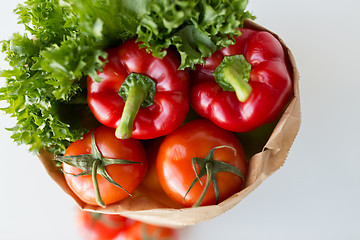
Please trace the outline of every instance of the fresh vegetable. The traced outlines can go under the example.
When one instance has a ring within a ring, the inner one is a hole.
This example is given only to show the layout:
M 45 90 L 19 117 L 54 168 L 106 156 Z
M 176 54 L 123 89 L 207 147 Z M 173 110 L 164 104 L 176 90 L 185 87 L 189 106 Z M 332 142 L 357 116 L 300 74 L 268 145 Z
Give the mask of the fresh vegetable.
M 157 202 L 162 204 L 164 206 L 172 208 L 181 208 L 182 206 L 177 203 L 167 196 L 162 187 L 159 180 L 156 167 L 156 160 L 158 153 L 160 147 L 162 142 L 165 138 L 165 136 L 154 139 L 142 141 L 146 151 L 148 163 L 148 169 L 146 175 L 141 183 L 138 188 L 141 193 L 145 194 L 149 198 Z
M 169 228 L 153 225 L 143 223 L 139 221 L 135 221 L 134 223 L 130 225 L 128 229 L 124 232 L 124 240 L 176 240 L 177 238 L 176 234 L 176 230 Z
M 184 1 L 133 0 L 28 0 L 14 11 L 19 15 L 19 23 L 25 26 L 26 34 L 16 34 L 9 40 L 3 42 L 2 50 L 6 55 L 11 69 L 2 72 L 1 76 L 6 78 L 6 85 L 0 89 L 0 100 L 4 100 L 9 104 L 3 110 L 17 119 L 16 126 L 10 129 L 13 133 L 12 137 L 17 143 L 29 145 L 31 151 L 38 153 L 42 148 L 55 154 L 63 154 L 69 144 L 81 138 L 90 128 L 80 124 L 81 112 L 88 112 L 86 101 L 86 77 L 90 76 L 93 80 L 100 81 L 97 74 L 105 65 L 107 57 L 106 50 L 117 46 L 129 39 L 135 38 L 150 52 L 156 57 L 164 57 L 169 47 L 174 46 L 180 55 L 181 69 L 204 63 L 204 58 L 209 56 L 216 50 L 234 43 L 233 37 L 240 35 L 238 28 L 246 18 L 252 18 L 251 14 L 245 11 L 247 0 L 223 1 L 206 1 L 198 0 Z
M 128 218 L 118 215 L 114 214 L 106 214 L 89 212 L 81 210 L 77 210 L 77 217 L 76 221 L 78 226 L 79 231 L 84 239 L 89 240 L 113 240 L 117 239 L 130 240 L 173 240 L 177 239 L 176 230 L 169 228 L 153 225 L 148 224 L 138 221 L 132 220 Z
M 160 59 L 154 57 L 144 49 L 139 49 L 139 44 L 135 43 L 135 40 L 129 40 L 119 47 L 108 50 L 108 60 L 101 73 L 99 71 L 100 82 L 93 81 L 89 76 L 87 88 L 88 90 L 88 103 L 90 108 L 97 119 L 103 124 L 109 127 L 116 128 L 115 134 L 119 138 L 124 139 L 132 137 L 139 139 L 150 139 L 165 135 L 173 131 L 185 120 L 189 107 L 188 95 L 189 81 L 188 71 L 178 70 L 180 62 L 177 53 L 169 49 L 166 56 Z
M 82 237 L 87 240 L 112 240 L 116 239 L 116 237 L 127 229 L 129 220 L 123 216 L 112 214 L 104 214 L 84 211 L 79 209 L 76 215 L 76 222 L 80 233 Z
M 167 136 L 161 145 L 157 157 L 157 171 L 160 183 L 168 196 L 185 207 L 216 204 L 222 201 L 241 190 L 247 173 L 247 164 L 241 144 L 234 134 L 218 127 L 209 121 L 204 119 L 191 121 L 180 127 L 175 131 Z
M 266 123 L 274 121 L 281 113 L 292 95 L 292 80 L 289 73 L 285 56 L 284 51 L 280 43 L 274 36 L 267 32 L 248 29 L 241 29 L 242 35 L 236 38 L 236 43 L 233 45 L 215 52 L 211 57 L 207 58 L 205 66 L 198 66 L 196 70 L 192 76 L 193 80 L 191 91 L 191 104 L 195 111 L 203 117 L 209 119 L 217 125 L 225 129 L 236 132 L 245 132 L 250 131 Z
M 86 134 L 83 138 L 71 144 L 67 149 L 64 156 L 58 156 L 54 158 L 63 163 L 63 170 L 65 177 L 67 183 L 74 193 L 83 201 L 87 204 L 105 207 L 105 206 L 119 201 L 131 195 L 140 183 L 146 174 L 147 164 L 145 151 L 140 141 L 133 139 L 120 140 L 116 138 L 114 129 L 102 126 Z
M 174 1 L 149 0 L 145 1 L 141 0 L 126 0 L 128 7 L 137 14 L 132 15 L 137 16 L 139 20 L 136 32 L 138 40 L 142 42 L 142 46 L 146 46 L 156 57 L 163 57 L 170 46 L 175 46 L 181 57 L 181 62 L 180 69 L 189 68 L 193 68 L 196 64 L 200 64 L 204 63 L 204 58 L 209 56 L 217 49 L 233 44 L 233 37 L 237 36 L 241 33 L 238 29 L 246 18 L 254 18 L 249 12 L 244 12 L 249 0 L 225 0 L 221 1 L 217 0 L 213 1 L 204 0 Z M 144 5 L 143 9 L 138 7 Z

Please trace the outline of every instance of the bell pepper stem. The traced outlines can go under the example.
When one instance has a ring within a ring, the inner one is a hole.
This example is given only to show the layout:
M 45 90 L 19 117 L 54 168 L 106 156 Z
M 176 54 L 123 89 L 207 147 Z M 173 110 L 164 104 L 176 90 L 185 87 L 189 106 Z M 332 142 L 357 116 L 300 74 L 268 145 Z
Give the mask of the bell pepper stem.
M 128 97 L 125 103 L 125 104 L 120 122 L 115 132 L 116 137 L 120 139 L 127 139 L 131 137 L 132 136 L 133 126 L 134 121 L 137 114 L 141 106 L 141 105 L 145 99 L 147 94 L 142 87 L 132 86 L 130 89 Z
M 136 73 L 131 73 L 124 81 L 121 86 L 119 90 L 119 94 L 125 102 L 125 107 L 124 105 L 123 112 L 119 124 L 116 129 L 115 134 L 117 138 L 122 139 L 127 139 L 132 136 L 133 126 L 135 118 L 139 111 L 140 107 L 146 107 L 151 106 L 154 102 L 154 98 L 156 91 L 156 83 L 148 76 Z
M 249 83 L 243 80 L 243 75 L 242 73 L 238 71 L 238 69 L 233 66 L 229 66 L 228 68 L 224 70 L 224 73 L 226 77 L 226 79 L 231 85 L 233 87 L 237 97 L 240 102 L 245 102 L 248 98 L 249 97 L 252 90 L 252 89 Z
M 251 69 L 251 65 L 248 63 L 243 55 L 234 55 L 232 56 L 225 56 L 222 61 L 215 70 L 213 74 L 216 81 L 221 87 L 225 91 L 234 91 L 237 97 L 240 102 L 245 102 L 249 97 L 252 91 L 251 85 L 248 83 L 250 76 Z

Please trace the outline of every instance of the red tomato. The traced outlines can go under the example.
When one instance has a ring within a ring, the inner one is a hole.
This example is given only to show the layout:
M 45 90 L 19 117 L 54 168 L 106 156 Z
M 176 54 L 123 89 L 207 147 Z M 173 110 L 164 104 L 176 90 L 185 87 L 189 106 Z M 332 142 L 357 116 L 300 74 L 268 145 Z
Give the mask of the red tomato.
M 160 147 L 157 157 L 157 171 L 160 183 L 168 196 L 180 204 L 187 207 L 192 206 L 199 200 L 204 189 L 207 178 L 207 174 L 200 178 L 203 185 L 197 182 L 190 191 L 186 194 L 195 178 L 196 174 L 193 168 L 193 158 L 205 159 L 211 150 L 220 146 L 227 146 L 221 148 L 215 149 L 213 159 L 216 160 L 230 164 L 242 172 L 243 176 L 246 176 L 247 170 L 247 164 L 242 146 L 236 136 L 232 133 L 222 129 L 207 120 L 201 119 L 187 123 L 179 128 L 174 132 L 167 136 Z M 232 173 L 228 172 L 218 172 L 216 176 L 219 192 L 219 203 L 240 190 L 244 182 L 243 178 Z M 212 205 L 217 203 L 214 190 L 214 186 L 211 182 L 201 205 Z M 199 165 L 196 164 L 197 172 L 199 172 Z
M 136 221 L 125 231 L 125 235 L 124 239 L 127 240 L 175 240 L 176 238 L 176 231 L 173 229 L 158 226 L 146 224 L 138 221 Z
M 87 240 L 113 240 L 122 232 L 128 227 L 128 219 L 119 215 L 105 214 L 97 213 L 93 213 L 81 210 L 77 211 L 76 221 L 79 231 L 83 237 Z
M 158 138 L 150 140 L 147 140 L 143 142 L 146 151 L 148 163 L 148 168 L 147 173 L 143 180 L 138 189 L 144 194 L 151 199 L 163 204 L 164 206 L 172 208 L 182 208 L 182 206 L 178 204 L 168 197 L 161 186 L 157 175 L 156 164 L 156 159 L 158 151 L 162 142 L 166 138 L 162 136 Z
M 118 184 L 123 187 L 126 191 L 116 186 L 98 174 L 95 175 L 98 182 L 100 195 L 102 200 L 105 205 L 111 204 L 119 201 L 129 196 L 137 187 L 145 176 L 147 167 L 146 154 L 143 146 L 140 141 L 133 139 L 120 140 L 115 137 L 115 129 L 102 126 L 95 129 L 94 138 L 97 147 L 103 158 L 114 159 L 122 159 L 138 163 L 130 164 L 113 164 L 105 166 L 102 161 L 100 164 L 111 178 Z M 88 204 L 97 206 L 101 205 L 97 199 L 96 192 L 91 174 L 83 176 L 73 176 L 84 172 L 81 169 L 64 163 L 63 169 L 67 183 L 74 193 L 83 201 Z M 86 134 L 82 139 L 75 142 L 70 145 L 65 152 L 65 156 L 81 155 L 94 153 L 91 140 L 92 132 Z

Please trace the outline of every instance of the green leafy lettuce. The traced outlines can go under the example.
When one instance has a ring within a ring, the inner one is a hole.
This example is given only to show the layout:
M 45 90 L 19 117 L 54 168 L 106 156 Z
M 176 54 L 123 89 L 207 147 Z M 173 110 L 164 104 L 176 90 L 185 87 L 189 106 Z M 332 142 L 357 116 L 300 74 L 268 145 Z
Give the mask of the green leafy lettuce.
M 208 57 L 216 50 L 233 44 L 234 39 L 233 37 L 241 34 L 238 29 L 246 18 L 253 18 L 251 14 L 245 11 L 248 0 L 204 0 L 182 1 L 161 0 L 157 1 L 148 1 L 146 14 L 141 17 L 136 32 L 138 40 L 157 57 L 162 57 L 166 54 L 166 50 L 169 46 L 175 45 L 181 57 L 181 64 L 180 69 L 188 68 L 192 68 L 197 64 L 204 64 L 204 57 Z
M 7 101 L 7 106 L 1 109 L 17 119 L 17 125 L 10 129 L 13 133 L 12 137 L 18 144 L 27 144 L 34 153 L 44 148 L 55 154 L 61 154 L 71 142 L 78 140 L 89 128 L 92 116 L 86 103 L 86 80 L 88 76 L 97 81 L 101 80 L 97 74 L 103 67 L 106 62 L 107 54 L 105 50 L 119 45 L 128 39 L 135 38 L 150 52 L 156 57 L 165 57 L 167 47 L 175 46 L 181 58 L 181 69 L 192 68 L 197 64 L 204 64 L 204 58 L 209 56 L 216 50 L 233 44 L 233 37 L 241 34 L 238 29 L 246 18 L 253 18 L 251 14 L 244 11 L 248 0 L 90 0 L 28 0 L 23 4 L 18 6 L 15 11 L 19 18 L 19 23 L 25 26 L 26 33 L 22 35 L 17 33 L 10 39 L 2 42 L 2 51 L 6 53 L 6 58 L 11 68 L 0 73 L 6 80 L 5 87 L 0 88 L 0 100 Z

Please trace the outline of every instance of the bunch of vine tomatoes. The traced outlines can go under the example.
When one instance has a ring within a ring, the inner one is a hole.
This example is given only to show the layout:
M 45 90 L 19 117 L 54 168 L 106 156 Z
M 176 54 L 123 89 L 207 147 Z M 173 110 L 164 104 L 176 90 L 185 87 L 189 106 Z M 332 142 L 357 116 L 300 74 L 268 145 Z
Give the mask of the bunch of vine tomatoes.
M 138 221 L 132 220 L 128 218 L 117 215 L 87 212 L 79 209 L 76 213 L 76 220 L 77 228 L 81 236 L 82 237 L 87 240 L 114 240 L 118 239 L 127 240 L 174 240 L 178 239 L 177 232 L 175 229 L 167 228 L 155 225 L 151 225 Z

